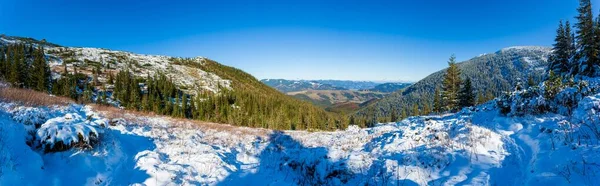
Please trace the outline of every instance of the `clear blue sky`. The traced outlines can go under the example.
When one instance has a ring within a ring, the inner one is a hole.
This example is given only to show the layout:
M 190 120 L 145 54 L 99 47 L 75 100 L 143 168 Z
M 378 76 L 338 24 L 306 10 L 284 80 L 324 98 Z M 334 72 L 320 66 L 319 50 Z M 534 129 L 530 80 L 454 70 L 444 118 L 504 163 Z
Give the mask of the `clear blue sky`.
M 432 0 L 380 1 L 266 0 L 244 1 L 219 0 L 203 1 L 104 1 L 54 0 L 50 1 L 0 0 L 0 33 L 38 38 L 68 46 L 98 47 L 142 53 L 189 57 L 204 56 L 241 69 L 259 78 L 376 80 L 418 80 L 433 72 L 446 67 L 447 58 L 453 53 L 462 61 L 480 54 L 494 52 L 501 48 L 516 45 L 551 45 L 559 19 L 572 19 L 576 14 L 577 0 Z M 597 13 L 600 7 L 600 0 L 593 0 L 594 12 Z

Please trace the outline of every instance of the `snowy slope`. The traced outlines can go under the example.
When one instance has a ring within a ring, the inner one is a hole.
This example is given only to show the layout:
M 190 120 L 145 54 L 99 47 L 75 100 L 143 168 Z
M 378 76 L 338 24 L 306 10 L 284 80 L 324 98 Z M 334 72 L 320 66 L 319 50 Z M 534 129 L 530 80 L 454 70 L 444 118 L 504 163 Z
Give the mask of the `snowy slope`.
M 91 107 L 76 105 L 32 108 L 4 102 L 0 107 L 0 185 L 205 185 L 572 185 L 593 185 L 600 180 L 600 147 L 597 136 L 600 132 L 597 128 L 589 128 L 600 125 L 600 94 L 593 94 L 578 98 L 579 103 L 575 105 L 571 116 L 551 113 L 541 114 L 503 115 L 493 101 L 475 108 L 465 109 L 458 113 L 439 116 L 411 117 L 397 123 L 381 124 L 375 127 L 363 129 L 353 126 L 343 131 L 328 132 L 276 131 L 238 127 L 151 116 L 124 114 L 109 122 L 107 118 L 110 114 L 96 111 Z M 90 123 L 112 123 L 104 128 L 98 126 L 100 142 L 92 149 L 47 153 L 38 148 L 30 148 L 26 142 L 35 131 L 34 123 L 54 123 L 75 115 L 85 116 Z M 572 91 L 567 87 L 563 92 Z
M 137 77 L 143 77 L 152 76 L 157 73 L 163 73 L 173 80 L 174 83 L 189 93 L 193 94 L 203 90 L 214 92 L 218 92 L 221 88 L 231 89 L 231 81 L 220 77 L 213 73 L 204 71 L 202 69 L 187 65 L 176 64 L 172 61 L 173 57 L 166 56 L 137 54 L 129 52 L 109 50 L 108 49 L 81 47 L 64 47 L 53 44 L 45 44 L 44 48 L 48 62 L 53 72 L 60 72 L 64 69 L 63 63 L 67 62 L 68 70 L 72 72 L 75 66 L 79 73 L 87 74 L 91 76 L 93 68 L 98 65 L 110 72 L 115 73 L 121 70 L 130 69 Z M 4 36 L 0 38 L 0 45 L 6 44 L 25 43 L 24 38 Z M 206 59 L 202 57 L 196 57 L 189 59 L 195 63 L 202 66 Z M 108 76 L 103 73 L 99 76 L 102 83 L 108 81 Z M 29 39 L 27 43 L 40 41 Z

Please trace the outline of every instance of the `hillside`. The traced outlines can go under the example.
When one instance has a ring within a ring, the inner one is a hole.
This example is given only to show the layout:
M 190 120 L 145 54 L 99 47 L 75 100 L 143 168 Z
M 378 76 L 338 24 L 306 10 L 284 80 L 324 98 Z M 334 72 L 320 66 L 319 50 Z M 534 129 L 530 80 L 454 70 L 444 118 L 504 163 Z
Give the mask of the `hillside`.
M 485 95 L 489 97 L 495 97 L 501 95 L 502 93 L 513 89 L 517 82 L 525 84 L 530 77 L 535 81 L 539 82 L 545 73 L 548 65 L 548 58 L 551 52 L 551 48 L 531 46 L 533 47 L 513 47 L 505 48 L 494 53 L 481 55 L 457 64 L 461 72 L 461 79 L 470 78 L 474 89 L 480 95 Z M 416 104 L 421 111 L 426 104 L 428 108 L 432 108 L 433 96 L 436 87 L 441 87 L 446 68 L 428 76 L 403 90 L 392 93 L 371 106 L 362 109 L 355 114 L 359 116 L 373 115 L 373 113 L 379 117 L 380 121 L 386 121 L 385 117 L 389 117 L 391 111 L 395 110 L 398 116 L 404 109 L 410 116 Z
M 321 83 L 317 81 L 303 80 L 295 80 L 275 79 L 262 79 L 261 82 L 284 93 L 293 92 L 303 91 L 308 90 L 347 90 L 344 88 L 338 87 L 328 84 Z
M 413 84 L 411 83 L 382 83 L 370 89 L 366 89 L 369 91 L 376 92 L 388 93 L 392 93 L 398 91 L 411 85 Z
M 600 95 L 597 91 L 600 79 L 576 80 L 571 87 L 562 87 L 555 97 L 542 102 L 544 86 L 518 91 L 482 105 L 443 115 L 410 117 L 400 122 L 379 124 L 372 128 L 349 127 L 345 130 L 330 132 L 282 131 L 241 127 L 170 118 L 89 105 L 72 104 L 67 101 L 49 101 L 62 98 L 45 95 L 27 96 L 30 92 L 11 89 L 0 86 L 0 150 L 0 185 L 43 185 L 48 183 L 82 185 L 283 185 L 595 185 L 600 179 L 599 135 L 597 113 L 600 109 Z
M 151 111 L 156 113 L 215 122 L 246 126 L 279 129 L 312 129 L 329 130 L 340 127 L 344 127 L 346 123 L 343 118 L 328 112 L 307 102 L 300 101 L 285 95 L 265 85 L 252 76 L 238 69 L 226 66 L 204 57 L 186 58 L 140 54 L 96 48 L 67 47 L 29 38 L 4 36 L 0 40 L 0 47 L 11 48 L 3 51 L 23 50 L 23 53 L 15 53 L 27 58 L 33 55 L 27 54 L 39 46 L 43 46 L 46 61 L 51 70 L 52 93 L 71 97 L 81 102 L 102 102 L 135 110 Z M 76 87 L 65 91 L 58 90 L 72 85 Z M 25 59 L 23 65 L 30 65 L 30 59 Z M 21 80 L 28 81 L 27 77 Z M 156 101 L 160 104 L 151 104 Z

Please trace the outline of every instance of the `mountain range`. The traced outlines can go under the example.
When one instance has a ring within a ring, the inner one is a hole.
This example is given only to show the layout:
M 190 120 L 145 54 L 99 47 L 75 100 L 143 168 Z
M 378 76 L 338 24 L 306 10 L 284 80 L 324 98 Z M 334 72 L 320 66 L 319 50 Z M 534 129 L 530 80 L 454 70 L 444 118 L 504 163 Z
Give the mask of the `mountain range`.
M 481 55 L 465 61 L 457 63 L 461 73 L 460 77 L 464 80 L 468 78 L 472 81 L 472 85 L 477 94 L 481 96 L 487 95 L 493 98 L 513 89 L 518 83 L 525 84 L 530 78 L 535 82 L 540 82 L 546 73 L 548 63 L 548 59 L 552 51 L 551 48 L 535 46 L 517 46 L 505 48 L 493 53 Z M 413 113 L 413 107 L 417 106 L 421 112 L 426 105 L 431 108 L 436 87 L 441 88 L 443 79 L 446 69 L 442 69 L 403 89 L 395 92 L 387 96 L 373 104 L 358 111 L 355 115 L 364 117 L 375 115 L 379 117 L 384 117 L 389 116 L 393 110 L 399 115 L 403 110 L 411 115 L 417 115 L 420 113 Z

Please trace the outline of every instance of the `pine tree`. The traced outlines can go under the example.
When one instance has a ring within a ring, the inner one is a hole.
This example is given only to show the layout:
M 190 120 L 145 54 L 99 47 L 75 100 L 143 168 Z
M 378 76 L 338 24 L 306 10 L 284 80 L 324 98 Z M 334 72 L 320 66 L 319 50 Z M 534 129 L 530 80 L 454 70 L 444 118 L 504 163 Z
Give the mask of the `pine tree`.
M 467 107 L 474 106 L 475 104 L 475 96 L 473 92 L 473 88 L 472 87 L 470 78 L 467 78 L 463 85 L 461 90 L 459 94 L 460 101 L 459 105 L 461 106 L 459 107 Z
M 536 84 L 532 76 L 530 75 L 528 78 L 528 87 L 532 87 L 536 85 Z
M 443 108 L 441 100 L 442 102 L 442 100 L 439 87 L 436 87 L 434 94 L 433 108 L 433 112 L 438 113 L 442 112 Z
M 82 102 L 84 103 L 88 103 L 93 101 L 93 91 L 91 87 L 93 87 L 88 83 L 87 83 L 83 86 L 85 86 L 84 91 L 82 97 Z
M 50 76 L 50 72 L 48 64 L 46 63 L 43 48 L 42 49 L 41 46 L 35 52 L 33 65 L 32 72 L 32 83 L 34 86 L 34 90 L 47 92 L 46 91 L 48 90 L 49 86 Z
M 544 96 L 545 98 L 550 100 L 553 99 L 560 90 L 562 87 L 562 80 L 561 76 L 556 75 L 553 71 L 549 71 L 548 80 L 547 79 L 544 83 L 545 88 L 544 91 Z
M 575 36 L 570 23 L 569 21 L 566 21 L 565 25 L 566 49 L 566 53 L 568 61 L 567 68 L 567 70 L 566 68 L 568 74 L 573 75 L 573 72 L 579 70 L 578 65 L 575 60 L 576 52 L 576 47 Z
M 399 120 L 398 119 L 397 112 L 395 107 L 392 107 L 391 110 L 391 114 L 390 118 L 391 122 L 395 122 Z
M 598 63 L 598 48 L 595 46 L 597 45 L 595 37 L 596 33 L 595 30 L 591 4 L 590 0 L 580 0 L 580 5 L 578 9 L 579 15 L 576 17 L 578 22 L 575 26 L 577 28 L 576 33 L 577 34 L 576 39 L 578 53 L 576 59 L 578 62 L 579 74 L 587 76 L 593 76 L 596 74 Z
M 186 94 L 183 94 L 182 97 L 181 105 L 182 109 L 180 110 L 182 110 L 181 117 L 188 118 L 189 115 L 187 114 L 188 112 L 188 99 Z
M 560 21 L 556 36 L 552 55 L 551 56 L 549 69 L 553 71 L 558 74 L 564 74 L 568 72 L 570 56 L 569 55 L 569 42 L 570 34 L 567 34 L 562 21 Z
M 413 109 L 411 115 L 412 116 L 416 116 L 420 115 L 420 111 L 418 105 L 416 104 L 413 105 Z
M 455 60 L 456 59 L 453 54 L 448 61 L 449 67 L 447 70 L 443 81 L 442 102 L 445 105 L 444 108 L 445 111 L 456 111 L 459 107 L 459 102 L 458 95 L 461 83 L 460 76 L 460 71 L 457 66 Z
M 422 115 L 427 115 L 431 113 L 431 111 L 430 107 L 428 103 L 425 103 L 423 107 L 423 110 Z
M 482 91 L 478 91 L 477 96 L 477 104 L 482 104 L 486 102 L 486 98 L 484 96 L 481 92 Z

